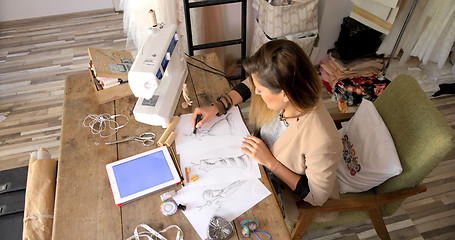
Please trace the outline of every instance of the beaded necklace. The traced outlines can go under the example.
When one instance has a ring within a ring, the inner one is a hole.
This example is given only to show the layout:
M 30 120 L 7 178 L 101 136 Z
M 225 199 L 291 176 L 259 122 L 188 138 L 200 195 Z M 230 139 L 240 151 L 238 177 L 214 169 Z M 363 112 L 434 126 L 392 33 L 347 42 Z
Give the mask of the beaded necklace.
M 286 127 L 289 126 L 289 125 L 286 120 L 287 119 L 297 118 L 297 122 L 301 116 L 305 115 L 305 113 L 301 113 L 297 115 L 288 117 L 285 117 L 284 114 L 285 109 L 282 109 L 279 115 L 280 121 L 282 121 L 285 125 Z

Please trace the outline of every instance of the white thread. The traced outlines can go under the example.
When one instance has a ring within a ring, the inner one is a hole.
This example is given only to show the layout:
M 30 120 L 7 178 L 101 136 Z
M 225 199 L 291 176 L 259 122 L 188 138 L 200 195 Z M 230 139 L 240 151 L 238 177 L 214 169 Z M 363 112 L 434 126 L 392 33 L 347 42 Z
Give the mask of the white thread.
M 177 228 L 178 230 L 176 237 L 176 240 L 183 240 L 183 231 L 176 225 L 171 225 L 162 230 L 158 232 L 153 229 L 147 225 L 145 224 L 140 224 L 135 228 L 133 236 L 130 237 L 126 240 L 140 240 L 141 237 L 144 237 L 150 240 L 154 240 L 153 236 L 157 238 L 156 239 L 164 240 L 168 240 L 160 234 L 165 232 L 172 228 Z M 138 230 L 141 226 L 143 228 L 147 231 L 139 232 L 138 231 Z
M 126 115 L 120 114 L 115 115 L 111 115 L 107 113 L 103 113 L 105 114 L 98 114 L 100 115 L 93 114 L 89 114 L 83 121 L 83 126 L 86 127 L 90 127 L 92 135 L 93 134 L 99 134 L 101 138 L 106 138 L 115 134 L 118 130 L 119 129 L 127 125 L 129 121 L 129 119 Z M 122 117 L 126 118 L 126 123 L 122 125 L 119 125 L 119 123 L 113 119 L 117 118 L 115 117 Z M 114 132 L 108 135 L 104 135 L 102 134 L 105 130 L 109 129 L 114 131 Z M 87 120 L 91 120 L 88 122 L 87 124 Z
M 31 220 L 36 220 L 42 218 L 53 218 L 53 215 L 40 214 L 36 214 L 34 215 L 29 216 L 26 218 L 24 218 L 23 222 L 25 223 L 26 221 Z

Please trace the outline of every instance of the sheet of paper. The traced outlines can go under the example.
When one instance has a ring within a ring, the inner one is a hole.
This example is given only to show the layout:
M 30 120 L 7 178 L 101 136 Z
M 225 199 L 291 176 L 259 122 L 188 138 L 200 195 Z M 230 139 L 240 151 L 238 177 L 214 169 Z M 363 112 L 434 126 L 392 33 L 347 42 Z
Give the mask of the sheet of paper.
M 177 153 L 180 154 L 180 166 L 185 176 L 185 167 L 190 169 L 189 177 L 197 174 L 198 180 L 187 185 L 203 185 L 212 184 L 215 182 L 231 182 L 242 179 L 252 179 L 260 177 L 259 165 L 240 150 L 242 138 L 249 134 L 240 114 L 239 108 L 235 107 L 226 114 L 220 117 L 216 117 L 206 124 L 194 134 L 192 133 L 191 114 L 182 115 L 178 124 L 174 131 L 177 133 L 176 142 Z
M 186 206 L 186 210 L 182 211 L 202 239 L 206 239 L 209 221 L 214 216 L 221 216 L 230 222 L 252 207 L 269 195 L 270 191 L 257 179 L 250 179 L 248 180 L 239 180 L 228 183 L 220 183 L 209 185 L 193 187 L 185 187 L 178 191 L 174 199 L 177 203 Z
M 243 137 L 249 135 L 249 133 L 241 117 L 238 107 L 233 107 L 228 113 L 219 117 L 215 117 L 205 124 L 193 135 L 191 119 L 192 114 L 187 114 L 180 116 L 180 120 L 174 131 L 178 134 L 175 140 L 178 154 L 185 156 L 188 155 L 193 155 L 196 153 L 202 153 L 215 148 L 219 149 L 219 154 L 229 154 L 232 150 L 240 152 L 240 143 Z

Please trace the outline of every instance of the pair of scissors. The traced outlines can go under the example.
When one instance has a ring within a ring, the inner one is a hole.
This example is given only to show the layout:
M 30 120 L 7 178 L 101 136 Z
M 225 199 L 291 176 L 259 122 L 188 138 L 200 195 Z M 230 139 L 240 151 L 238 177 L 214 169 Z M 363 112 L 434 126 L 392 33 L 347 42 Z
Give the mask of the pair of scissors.
M 143 142 L 141 143 L 145 146 L 150 146 L 154 144 L 154 142 L 155 134 L 151 132 L 145 132 L 140 135 L 135 137 L 131 137 L 121 140 L 118 141 L 105 143 L 106 145 L 110 145 L 114 144 L 121 143 L 129 141 L 136 141 Z

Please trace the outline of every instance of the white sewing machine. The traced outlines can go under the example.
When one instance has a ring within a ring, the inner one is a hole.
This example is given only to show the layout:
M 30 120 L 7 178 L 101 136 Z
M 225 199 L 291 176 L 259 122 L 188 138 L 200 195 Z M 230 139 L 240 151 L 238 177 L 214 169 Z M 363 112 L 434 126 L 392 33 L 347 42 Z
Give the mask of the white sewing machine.
M 188 73 L 186 61 L 179 44 L 176 25 L 167 24 L 165 25 L 158 25 L 151 30 L 147 39 L 139 51 L 129 72 L 128 77 L 129 85 L 134 95 L 139 98 L 134 108 L 133 112 L 134 116 L 137 121 L 151 125 L 167 127 L 172 119 L 186 78 Z

